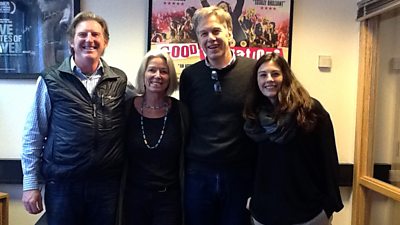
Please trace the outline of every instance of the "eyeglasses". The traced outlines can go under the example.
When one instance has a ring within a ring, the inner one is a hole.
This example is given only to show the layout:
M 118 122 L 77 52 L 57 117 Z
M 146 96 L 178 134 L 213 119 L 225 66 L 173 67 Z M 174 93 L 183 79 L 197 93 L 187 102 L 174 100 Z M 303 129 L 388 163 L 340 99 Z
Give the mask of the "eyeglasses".
M 218 94 L 220 94 L 222 91 L 221 85 L 219 79 L 218 80 L 218 75 L 216 71 L 214 69 L 211 73 L 211 79 L 215 81 L 214 86 L 213 84 L 214 90 L 214 92 Z

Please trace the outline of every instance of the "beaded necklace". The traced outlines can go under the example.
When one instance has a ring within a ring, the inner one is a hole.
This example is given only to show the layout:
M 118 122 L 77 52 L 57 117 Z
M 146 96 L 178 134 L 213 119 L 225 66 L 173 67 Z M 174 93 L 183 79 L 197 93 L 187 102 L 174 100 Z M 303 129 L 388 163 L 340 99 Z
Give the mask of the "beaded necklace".
M 146 108 L 154 110 L 160 109 L 169 105 L 166 103 L 164 103 L 164 104 L 156 106 L 152 106 L 145 104 L 143 104 L 143 107 Z
M 163 122 L 163 126 L 161 131 L 160 136 L 157 142 L 154 146 L 150 146 L 145 134 L 144 126 L 143 111 L 144 105 L 145 107 L 144 99 L 142 100 L 141 109 L 141 115 L 140 120 L 142 135 L 144 143 L 148 149 L 156 149 L 159 145 L 163 137 L 163 135 L 165 131 L 166 124 L 168 116 L 168 109 L 169 111 L 168 105 L 167 103 L 163 104 L 165 110 L 165 114 Z

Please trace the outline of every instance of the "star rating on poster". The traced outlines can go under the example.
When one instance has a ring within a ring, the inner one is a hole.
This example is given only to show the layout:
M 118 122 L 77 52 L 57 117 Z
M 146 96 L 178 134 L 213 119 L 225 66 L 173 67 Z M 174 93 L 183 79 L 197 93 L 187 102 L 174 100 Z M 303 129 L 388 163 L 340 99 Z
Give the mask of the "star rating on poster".
M 276 10 L 276 7 L 272 7 L 264 6 L 266 7 L 262 6 L 261 9 L 262 10 Z
M 182 5 L 183 7 L 184 3 L 182 0 L 177 0 L 179 1 L 164 1 L 163 4 L 165 5 L 167 5 L 172 6 L 170 5 L 174 6 L 177 6 Z

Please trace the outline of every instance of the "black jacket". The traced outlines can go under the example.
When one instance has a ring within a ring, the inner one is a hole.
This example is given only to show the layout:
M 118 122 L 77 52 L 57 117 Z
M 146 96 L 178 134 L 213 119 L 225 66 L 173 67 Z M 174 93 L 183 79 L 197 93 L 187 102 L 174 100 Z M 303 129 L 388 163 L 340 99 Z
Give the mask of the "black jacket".
M 317 115 L 317 119 L 314 129 L 307 131 L 297 127 L 296 136 L 284 143 L 277 143 L 266 139 L 258 142 L 258 161 L 257 166 L 254 192 L 250 204 L 250 209 L 253 217 L 262 224 L 286 225 L 302 223 L 307 221 L 317 216 L 323 209 L 329 218 L 333 212 L 339 212 L 343 207 L 338 182 L 339 165 L 335 140 L 333 125 L 329 114 L 318 101 L 314 99 L 313 112 Z

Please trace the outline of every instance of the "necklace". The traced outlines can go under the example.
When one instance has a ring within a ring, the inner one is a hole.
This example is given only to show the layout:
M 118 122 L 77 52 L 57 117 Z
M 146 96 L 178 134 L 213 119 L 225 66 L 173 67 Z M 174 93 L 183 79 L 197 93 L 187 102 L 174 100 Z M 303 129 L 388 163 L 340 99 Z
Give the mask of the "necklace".
M 156 106 L 152 106 L 145 104 L 143 104 L 143 107 L 146 108 L 154 110 L 160 109 L 165 107 L 169 104 L 165 103 L 164 104 Z
M 161 131 L 160 136 L 157 142 L 154 146 L 150 146 L 145 134 L 144 125 L 143 113 L 143 109 L 145 106 L 144 99 L 142 100 L 141 109 L 141 115 L 140 120 L 142 135 L 144 143 L 148 149 L 156 149 L 159 145 L 163 137 L 165 130 L 167 120 L 168 116 L 168 104 L 166 103 L 163 104 L 165 110 L 165 114 L 163 122 L 163 126 Z M 161 106 L 160 107 L 161 109 Z

